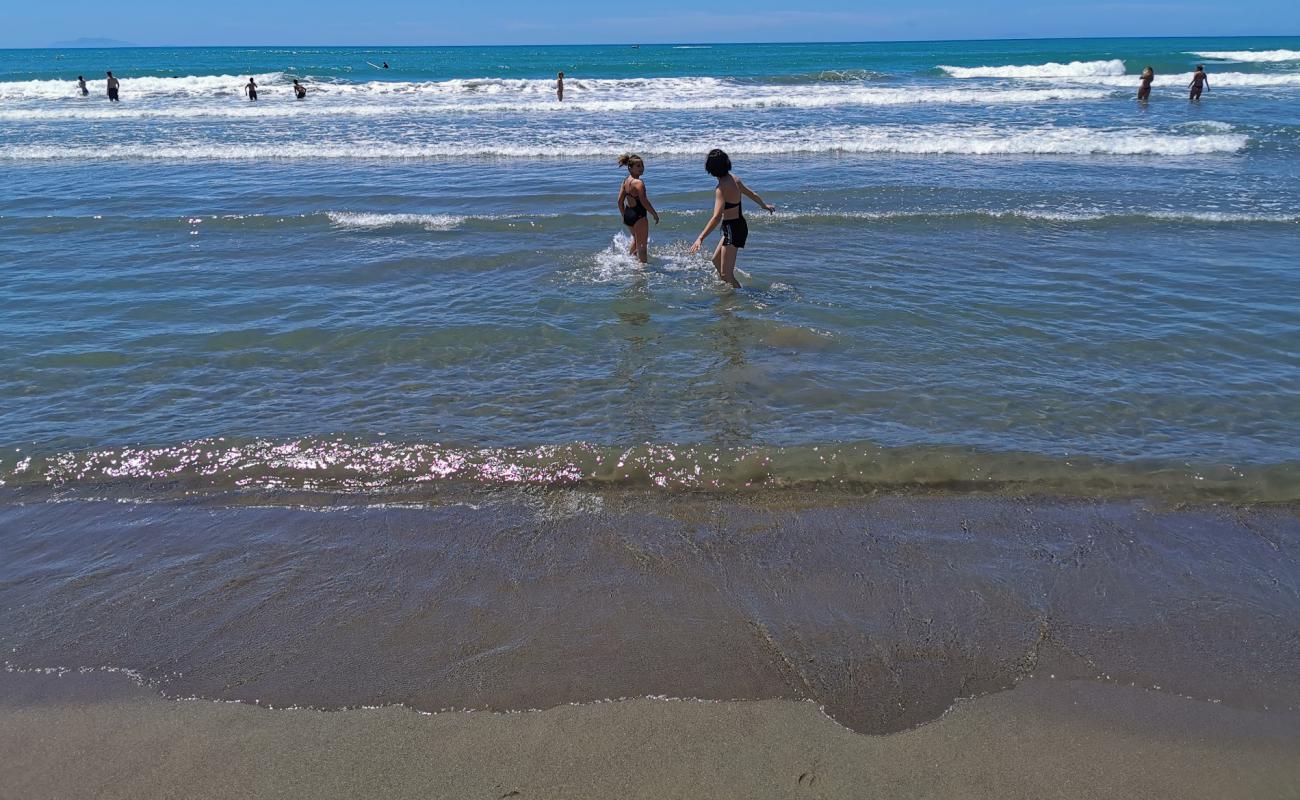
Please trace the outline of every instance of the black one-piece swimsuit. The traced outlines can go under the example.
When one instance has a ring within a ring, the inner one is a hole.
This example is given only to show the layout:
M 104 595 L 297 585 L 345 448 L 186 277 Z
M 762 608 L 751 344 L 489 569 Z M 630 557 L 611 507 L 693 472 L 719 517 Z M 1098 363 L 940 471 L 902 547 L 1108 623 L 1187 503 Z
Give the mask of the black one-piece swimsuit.
M 623 212 L 623 221 L 626 226 L 632 227 L 640 220 L 646 218 L 647 214 L 645 207 L 641 203 L 640 198 L 629 194 L 635 205 L 631 205 L 625 204 Z

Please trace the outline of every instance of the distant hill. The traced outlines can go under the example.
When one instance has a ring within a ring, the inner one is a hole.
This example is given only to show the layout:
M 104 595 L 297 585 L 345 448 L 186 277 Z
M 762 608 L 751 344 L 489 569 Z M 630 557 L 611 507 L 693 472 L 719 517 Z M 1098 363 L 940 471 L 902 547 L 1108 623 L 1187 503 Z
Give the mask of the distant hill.
M 72 40 L 53 42 L 50 46 L 53 48 L 102 48 L 125 47 L 135 47 L 134 43 L 108 38 L 84 37 Z

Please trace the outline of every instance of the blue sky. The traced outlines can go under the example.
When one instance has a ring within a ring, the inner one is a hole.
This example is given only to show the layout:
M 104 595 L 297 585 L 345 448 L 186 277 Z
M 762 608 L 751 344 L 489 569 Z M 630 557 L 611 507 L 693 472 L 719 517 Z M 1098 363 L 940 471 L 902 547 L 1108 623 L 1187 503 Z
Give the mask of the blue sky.
M 698 0 L 660 0 L 653 2 L 494 0 L 487 2 L 418 2 L 414 0 L 279 0 L 259 4 L 195 3 L 164 0 L 26 2 L 13 0 L 5 11 L 0 47 L 38 47 L 82 37 L 109 37 L 143 45 L 375 44 L 380 45 L 624 43 L 639 42 L 865 41 L 902 39 L 1022 38 L 1031 37 L 1269 35 L 1300 34 L 1300 3 L 1295 0 L 1241 0 L 1229 4 L 1144 2 L 1118 3 L 982 2 L 978 0 L 907 0 L 891 3 L 851 2 L 847 0 L 743 0 L 703 3 Z

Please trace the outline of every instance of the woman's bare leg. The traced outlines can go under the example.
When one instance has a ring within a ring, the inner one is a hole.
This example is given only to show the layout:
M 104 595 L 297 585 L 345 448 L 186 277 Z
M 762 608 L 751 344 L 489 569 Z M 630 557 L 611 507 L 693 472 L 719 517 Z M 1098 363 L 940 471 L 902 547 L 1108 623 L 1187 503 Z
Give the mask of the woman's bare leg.
M 641 263 L 647 263 L 648 259 L 648 219 L 642 218 L 633 226 L 633 251 L 637 256 Z
M 719 274 L 720 278 L 735 288 L 741 288 L 741 284 L 734 278 L 734 271 L 737 255 L 737 248 L 731 246 L 721 247 L 722 253 L 721 263 L 719 267 Z
M 715 271 L 720 279 L 722 278 L 722 263 L 724 247 L 721 240 L 720 240 L 711 259 L 712 262 L 715 267 Z

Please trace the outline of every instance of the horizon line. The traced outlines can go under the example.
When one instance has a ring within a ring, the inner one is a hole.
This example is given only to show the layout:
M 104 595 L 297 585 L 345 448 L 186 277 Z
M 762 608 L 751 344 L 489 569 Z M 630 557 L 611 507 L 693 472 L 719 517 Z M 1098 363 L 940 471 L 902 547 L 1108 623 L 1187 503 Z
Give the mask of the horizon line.
M 666 46 L 692 45 L 697 46 L 728 47 L 788 45 L 919 44 L 937 43 L 1120 40 L 1231 39 L 1300 39 L 1300 33 L 1294 34 L 1266 34 L 1143 36 L 1126 35 L 1066 37 L 1058 36 L 1034 37 L 988 37 L 933 39 L 826 40 L 795 40 L 732 42 L 700 41 L 646 41 L 634 42 L 506 44 L 501 43 L 393 45 L 377 44 L 301 44 L 283 43 L 258 45 L 244 44 L 201 45 L 197 44 L 167 44 L 55 45 L 16 47 L 0 47 L 0 51 L 13 50 L 57 50 L 162 49 L 179 48 L 194 49 L 275 48 L 289 47 L 312 48 L 366 48 L 391 50 L 437 48 L 527 47 L 532 48 Z

